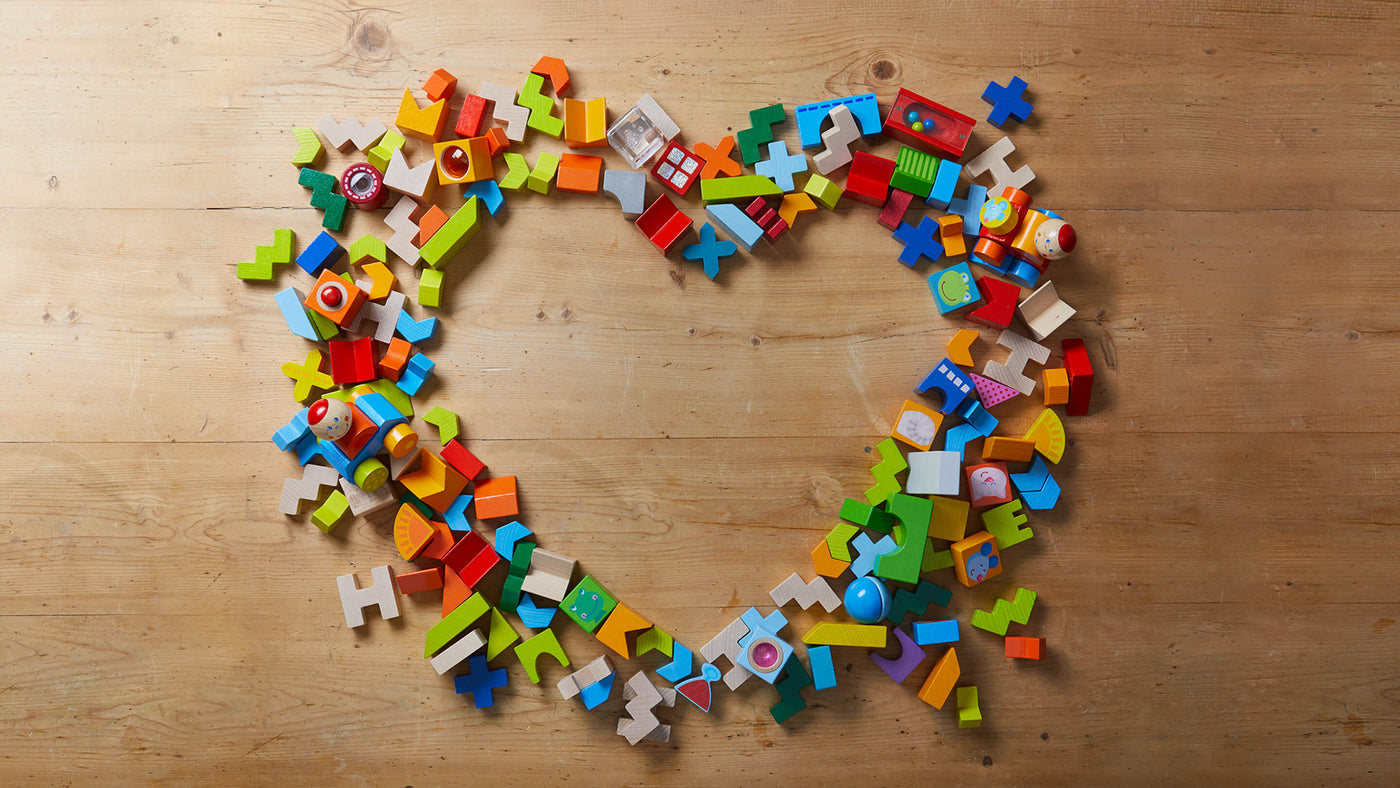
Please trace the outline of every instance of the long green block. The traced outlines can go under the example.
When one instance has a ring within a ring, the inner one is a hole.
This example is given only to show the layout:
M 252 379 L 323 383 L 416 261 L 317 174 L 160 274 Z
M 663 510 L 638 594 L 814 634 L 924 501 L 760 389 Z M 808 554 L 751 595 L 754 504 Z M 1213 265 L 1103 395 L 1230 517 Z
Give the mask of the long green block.
M 440 268 L 455 257 L 473 238 L 480 228 L 479 210 L 480 202 L 479 198 L 473 197 L 455 212 L 448 220 L 420 249 L 420 255 L 432 268 Z
M 939 159 L 923 151 L 905 146 L 901 148 L 897 156 L 895 170 L 891 178 L 890 186 L 913 194 L 922 201 L 928 197 L 932 189 L 939 164 Z
M 877 484 L 865 493 L 866 502 L 872 505 L 878 505 L 888 500 L 891 495 L 900 492 L 901 486 L 895 476 L 907 469 L 908 465 L 893 438 L 887 438 L 878 444 L 876 448 L 882 461 L 872 468 L 871 473 Z
M 866 503 L 849 498 L 844 500 L 839 516 L 842 519 L 882 533 L 889 534 L 894 523 L 894 517 L 884 510 Z
M 770 179 L 759 175 L 743 175 L 734 177 L 720 177 L 701 181 L 701 197 L 704 202 L 729 202 L 761 196 L 774 196 L 783 194 L 782 190 Z
M 424 659 L 435 655 L 482 616 L 490 610 L 490 605 L 481 594 L 477 592 L 429 629 L 425 637 Z

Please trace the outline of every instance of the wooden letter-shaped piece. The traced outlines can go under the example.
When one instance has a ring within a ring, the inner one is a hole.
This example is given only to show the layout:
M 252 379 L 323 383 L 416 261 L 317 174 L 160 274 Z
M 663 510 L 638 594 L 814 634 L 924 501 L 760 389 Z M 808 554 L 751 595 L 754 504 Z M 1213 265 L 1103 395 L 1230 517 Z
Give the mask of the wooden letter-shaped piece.
M 288 478 L 284 482 L 280 511 L 284 514 L 298 515 L 308 502 L 314 503 L 319 499 L 322 488 L 335 485 L 340 477 L 336 470 L 327 466 L 317 465 L 306 465 L 301 480 Z
M 724 676 L 724 683 L 732 690 L 736 689 L 754 674 L 739 664 L 740 642 L 750 631 L 742 618 L 737 618 L 701 649 L 701 654 L 707 662 L 715 663 L 721 655 L 728 659 L 733 666 Z
M 1009 349 L 1011 353 L 1005 364 L 991 361 L 986 364 L 982 374 L 986 377 L 1018 391 L 1024 395 L 1030 395 L 1034 389 L 1035 381 L 1023 374 L 1027 363 L 1032 362 L 1043 364 L 1048 360 L 1050 352 L 1048 348 L 1037 343 L 1010 330 L 1005 330 L 999 335 L 997 343 Z
M 1035 175 L 1032 169 L 1026 165 L 1013 172 L 1005 162 L 1005 158 L 1016 150 L 1014 144 L 1008 137 L 1003 137 L 963 166 L 973 179 L 989 170 L 995 184 L 988 190 L 995 194 L 999 193 L 1005 187 L 1022 189 L 1035 179 Z
M 515 104 L 516 92 L 513 88 L 495 83 L 484 82 L 478 94 L 485 99 L 494 103 L 493 112 L 494 119 L 505 124 L 505 132 L 508 139 L 513 142 L 523 141 L 530 114 L 527 108 Z
M 632 746 L 643 740 L 668 742 L 671 726 L 660 724 L 653 711 L 657 705 L 674 706 L 676 694 L 675 690 L 670 688 L 659 690 L 654 686 L 643 671 L 639 671 L 624 684 L 623 697 L 626 702 L 626 714 L 619 717 L 617 728 L 618 735 L 624 736 Z
M 804 611 L 819 602 L 826 612 L 831 612 L 841 606 L 841 602 L 826 580 L 820 576 L 809 582 L 804 582 L 798 573 L 794 572 L 770 592 L 773 602 L 780 607 L 790 602 L 796 602 Z
M 862 137 L 860 127 L 849 107 L 843 104 L 832 109 L 829 114 L 834 125 L 820 136 L 825 149 L 814 156 L 813 161 L 818 173 L 825 175 L 851 162 L 852 156 L 848 146 Z
M 390 567 L 386 565 L 373 568 L 371 574 L 373 584 L 365 588 L 359 588 L 354 573 L 337 577 L 337 585 L 347 626 L 352 628 L 364 626 L 363 608 L 373 605 L 377 606 L 381 617 L 387 621 L 399 617 L 395 587 Z
M 563 698 L 568 699 L 575 697 L 584 688 L 604 679 L 613 673 L 614 669 L 605 654 L 579 670 L 562 679 L 557 686 Z
M 546 629 L 515 647 L 514 652 L 526 671 L 531 683 L 539 684 L 540 680 L 537 664 L 539 657 L 544 654 L 552 655 L 563 667 L 568 667 L 570 662 L 552 629 Z

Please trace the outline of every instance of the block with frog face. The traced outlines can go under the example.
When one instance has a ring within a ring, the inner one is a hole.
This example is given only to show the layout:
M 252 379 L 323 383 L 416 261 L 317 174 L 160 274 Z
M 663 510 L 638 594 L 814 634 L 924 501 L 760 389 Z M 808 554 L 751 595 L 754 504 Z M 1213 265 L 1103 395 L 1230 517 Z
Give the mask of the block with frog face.
M 560 605 L 560 609 L 571 619 L 586 631 L 592 633 L 598 628 L 617 605 L 617 601 L 594 579 L 589 575 L 578 582 L 565 596 Z

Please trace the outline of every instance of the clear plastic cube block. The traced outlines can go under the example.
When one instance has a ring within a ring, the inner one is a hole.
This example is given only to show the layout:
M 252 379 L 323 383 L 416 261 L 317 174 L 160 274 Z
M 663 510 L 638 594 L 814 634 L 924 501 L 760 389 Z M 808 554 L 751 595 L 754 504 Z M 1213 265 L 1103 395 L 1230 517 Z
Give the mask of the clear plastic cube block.
M 607 139 L 611 147 L 619 153 L 634 168 L 640 169 L 645 165 L 665 146 L 667 141 L 661 130 L 640 108 L 634 106 L 607 130 Z

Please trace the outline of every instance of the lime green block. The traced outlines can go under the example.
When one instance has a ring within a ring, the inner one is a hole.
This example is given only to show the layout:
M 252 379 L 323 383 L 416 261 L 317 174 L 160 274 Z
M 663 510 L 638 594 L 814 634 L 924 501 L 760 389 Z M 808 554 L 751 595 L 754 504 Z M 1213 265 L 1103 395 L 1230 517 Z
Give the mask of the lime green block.
M 936 551 L 931 543 L 926 547 L 920 572 L 925 573 L 953 567 L 953 559 L 951 550 Z
M 640 656 L 652 650 L 657 650 L 669 657 L 673 655 L 673 648 L 674 642 L 672 636 L 656 627 L 652 627 L 637 638 L 637 656 Z
M 479 198 L 473 197 L 456 211 L 448 220 L 420 249 L 420 257 L 433 268 L 440 268 L 455 257 L 475 235 L 480 230 L 479 210 L 480 202 Z
M 384 174 L 394 151 L 400 149 L 406 144 L 406 139 L 394 130 L 388 130 L 378 143 L 367 151 L 367 162 Z
M 316 334 L 323 340 L 328 340 L 338 335 L 339 329 L 336 324 L 314 310 L 307 310 L 307 314 L 311 321 Z
M 516 655 L 525 669 L 531 682 L 537 685 L 540 681 L 537 664 L 538 658 L 545 653 L 554 657 L 561 666 L 568 667 L 570 662 L 562 647 L 559 643 L 553 630 L 545 629 L 522 643 L 514 649 Z
M 504 161 L 508 168 L 508 172 L 499 183 L 500 188 L 511 191 L 517 191 L 526 185 L 530 170 L 524 156 L 518 153 L 506 152 L 503 156 Z
M 973 728 L 981 726 L 982 718 L 978 701 L 978 691 L 976 686 L 956 688 L 956 699 L 959 723 L 959 728 Z
M 435 655 L 488 611 L 491 607 L 481 594 L 477 592 L 429 629 L 425 637 L 424 659 L 429 658 Z
M 492 608 L 491 620 L 486 654 L 488 661 L 494 659 L 508 647 L 519 640 L 519 635 L 499 609 Z
M 939 159 L 923 151 L 905 146 L 900 149 L 896 161 L 896 167 L 890 182 L 891 187 L 913 194 L 921 200 L 926 199 L 932 190 L 939 164 Z
M 828 546 L 828 550 L 832 557 L 838 560 L 849 562 L 853 560 L 849 548 L 849 542 L 860 532 L 856 526 L 846 523 L 840 523 L 824 538 Z
M 445 408 L 439 406 L 433 408 L 422 417 L 423 421 L 436 427 L 439 433 L 440 442 L 444 444 L 456 438 L 459 432 L 459 418 L 457 414 Z
M 324 146 L 312 128 L 306 127 L 293 127 L 292 132 L 297 143 L 297 149 L 292 160 L 294 166 L 299 167 L 316 166 L 322 158 L 324 151 Z
M 804 188 L 804 192 L 810 196 L 818 203 L 830 210 L 834 210 L 844 190 L 832 181 L 821 175 L 813 173 L 809 178 Z
M 418 301 L 423 307 L 440 308 L 442 284 L 444 279 L 444 271 L 428 268 L 421 271 L 418 292 Z
M 335 489 L 327 499 L 312 515 L 311 519 L 312 523 L 325 533 L 329 534 L 344 518 L 348 512 L 349 506 L 347 498 L 341 490 Z
M 387 262 L 388 254 L 385 242 L 371 235 L 364 235 L 349 246 L 348 251 L 348 258 L 350 265 L 359 266 L 371 259 L 382 263 Z
M 770 179 L 759 175 L 744 175 L 735 177 L 721 177 L 701 181 L 701 197 L 703 202 L 729 202 L 761 196 L 773 196 L 783 194 L 782 190 Z
M 541 194 L 549 194 L 551 184 L 555 177 L 561 159 L 558 155 L 546 152 L 540 153 L 535 166 L 528 176 L 527 183 L 529 189 Z

